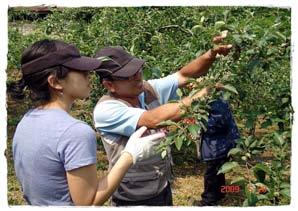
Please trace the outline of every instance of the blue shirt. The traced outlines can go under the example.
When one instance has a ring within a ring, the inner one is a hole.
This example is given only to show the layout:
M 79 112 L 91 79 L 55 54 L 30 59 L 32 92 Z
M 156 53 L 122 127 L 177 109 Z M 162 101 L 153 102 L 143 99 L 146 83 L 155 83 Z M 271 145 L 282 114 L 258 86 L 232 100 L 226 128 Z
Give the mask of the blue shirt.
M 58 109 L 34 109 L 27 112 L 19 123 L 13 138 L 13 149 L 14 165 L 17 177 L 21 184 L 24 196 L 28 204 L 37 205 L 73 205 L 70 195 L 66 176 L 66 172 L 75 169 L 92 164 L 96 164 L 96 138 L 95 133 L 92 128 L 85 123 L 72 117 L 65 111 Z
M 128 107 L 127 105 L 119 101 L 115 100 L 107 100 L 100 103 L 96 105 L 93 116 L 96 129 L 103 135 L 113 136 L 116 135 L 121 135 L 129 137 L 136 129 L 138 121 L 142 113 L 146 111 L 146 107 L 144 99 L 144 93 L 142 93 L 138 96 L 141 108 Z M 159 98 L 159 103 L 164 104 L 171 100 L 177 99 L 178 97 L 176 92 L 178 88 L 178 78 L 177 74 L 173 74 L 166 77 L 158 79 L 149 80 L 148 82 L 153 88 L 157 94 Z

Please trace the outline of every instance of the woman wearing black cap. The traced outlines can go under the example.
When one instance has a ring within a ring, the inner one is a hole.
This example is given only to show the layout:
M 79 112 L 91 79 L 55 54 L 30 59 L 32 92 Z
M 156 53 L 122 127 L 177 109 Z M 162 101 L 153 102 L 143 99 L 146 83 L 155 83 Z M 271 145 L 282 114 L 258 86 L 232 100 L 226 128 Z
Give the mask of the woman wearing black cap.
M 141 138 L 147 127 L 140 128 L 130 139 L 113 169 L 105 177 L 98 179 L 96 173 L 96 141 L 95 132 L 85 123 L 70 116 L 69 112 L 75 99 L 85 99 L 89 94 L 90 90 L 88 74 L 90 70 L 94 70 L 100 66 L 102 62 L 97 59 L 81 56 L 76 47 L 57 40 L 42 40 L 35 43 L 24 51 L 21 60 L 23 77 L 20 84 L 21 89 L 28 87 L 32 99 L 39 102 L 39 106 L 27 112 L 17 126 L 13 139 L 13 149 L 14 165 L 17 177 L 21 184 L 25 200 L 31 205 L 101 205 L 106 201 L 117 187 L 128 169 L 137 161 L 150 157 L 154 152 L 153 147 L 156 143 L 156 139 L 165 136 L 161 133 Z

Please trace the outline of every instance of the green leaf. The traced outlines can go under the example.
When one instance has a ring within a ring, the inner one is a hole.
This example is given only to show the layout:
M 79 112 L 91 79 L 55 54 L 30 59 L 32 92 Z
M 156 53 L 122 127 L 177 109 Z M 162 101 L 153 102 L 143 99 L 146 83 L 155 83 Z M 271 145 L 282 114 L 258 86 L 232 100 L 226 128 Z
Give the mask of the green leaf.
M 150 80 L 148 79 L 152 78 L 152 73 L 149 69 L 145 68 L 144 67 L 143 74 L 143 78 L 146 80 Z
M 200 22 L 203 23 L 205 19 L 205 17 L 203 16 L 200 18 Z
M 162 74 L 160 69 L 157 67 L 153 67 L 152 69 L 151 67 L 152 77 L 153 78 L 160 78 Z
M 253 169 L 254 174 L 257 180 L 258 181 L 262 183 L 264 182 L 266 175 L 267 174 L 271 173 L 270 172 L 270 169 L 268 167 L 261 163 L 259 163 L 255 165 Z
M 133 43 L 129 51 L 130 51 L 130 53 L 134 54 L 134 50 L 135 48 L 134 41 Z
M 192 27 L 191 30 L 192 31 L 193 31 L 198 28 L 200 29 L 204 27 L 200 25 L 196 25 Z
M 225 25 L 225 22 L 223 21 L 218 21 L 216 22 L 215 23 L 215 27 L 219 28 Z
M 274 136 L 275 143 L 279 145 L 280 146 L 282 146 L 284 143 L 284 139 L 276 132 L 275 131 Z
M 158 124 L 158 126 L 166 126 L 173 125 L 177 125 L 177 123 L 171 120 L 165 120 L 167 121 L 163 121 Z
M 171 144 L 173 139 L 174 139 L 176 135 L 174 134 L 170 134 L 169 136 L 169 133 L 166 137 L 166 139 L 165 144 L 170 145 Z
M 282 104 L 284 104 L 289 102 L 289 98 L 287 97 L 283 98 L 282 99 Z
M 251 154 L 255 155 L 261 153 L 263 151 L 259 150 L 252 150 Z
M 266 128 L 272 125 L 272 120 L 271 119 L 267 119 L 266 121 L 261 124 L 261 128 Z
M 230 184 L 243 185 L 246 181 L 246 179 L 245 178 L 241 176 L 242 177 L 238 177 L 230 182 L 232 183 Z
M 244 140 L 244 143 L 247 148 L 248 147 L 249 147 L 253 140 L 253 138 L 254 137 L 250 136 L 248 137 Z
M 256 51 L 255 49 L 251 49 L 246 51 L 246 55 L 255 55 Z
M 253 128 L 255 120 L 255 118 L 248 118 L 246 121 L 245 127 L 249 129 Z
M 238 94 L 237 90 L 236 89 L 236 88 L 231 85 L 227 84 L 228 85 L 224 85 L 223 88 L 223 89 L 233 93 Z
M 231 95 L 231 93 L 229 92 L 224 92 L 223 94 L 223 98 L 226 102 L 227 101 L 230 99 Z
M 247 157 L 245 156 L 241 156 L 241 158 L 243 161 L 247 161 Z
M 231 170 L 239 166 L 238 162 L 233 161 L 231 162 L 226 162 L 226 163 L 222 165 L 217 174 L 230 172 Z
M 257 195 L 257 197 L 258 201 L 263 200 L 268 200 L 268 196 L 261 194 Z
M 255 206 L 258 201 L 257 195 L 254 193 L 252 193 L 248 192 L 247 196 L 246 196 L 248 200 L 248 206 Z
M 259 170 L 261 170 L 269 174 L 270 172 L 270 168 L 262 163 L 257 163 L 254 167 L 254 169 Z
M 233 148 L 228 152 L 228 156 L 234 156 L 241 153 L 242 151 L 243 153 L 242 149 L 238 148 Z
M 247 158 L 251 158 L 251 154 L 249 153 L 245 153 L 245 155 Z
M 193 124 L 187 127 L 187 128 L 189 132 L 190 132 L 192 136 L 197 137 L 198 135 L 198 134 L 200 127 L 197 125 Z
M 283 196 L 290 199 L 291 198 L 290 189 L 288 188 L 284 188 L 286 189 L 282 189 L 280 192 Z
M 178 151 L 179 150 L 180 152 L 181 146 L 182 148 L 184 138 L 182 136 L 178 136 L 175 141 L 175 145 Z
M 290 184 L 288 183 L 282 183 L 280 186 L 281 189 L 288 188 L 290 188 Z
M 248 63 L 247 67 L 248 71 L 251 71 L 261 63 L 261 60 L 259 59 L 253 58 L 255 59 L 253 59 Z
M 207 131 L 207 129 L 204 123 L 203 122 L 199 122 L 200 126 L 201 129 L 202 127 L 204 131 Z
M 250 150 L 251 149 L 257 146 L 257 145 L 259 141 L 257 140 L 255 140 L 251 142 L 249 146 Z
M 245 207 L 249 206 L 248 201 L 248 199 L 245 199 L 242 206 Z
M 197 93 L 199 91 L 195 89 L 193 90 L 189 93 L 189 97 L 191 97 Z
M 234 36 L 233 34 L 233 39 L 236 44 L 240 45 L 242 42 L 242 37 L 239 36 L 241 35 L 236 34 Z
M 181 98 L 183 95 L 182 91 L 180 91 L 182 90 L 178 88 L 176 92 L 179 97 Z
M 282 39 L 284 40 L 282 41 L 286 41 L 286 36 L 279 32 L 280 31 L 275 31 L 275 34 Z
M 208 122 L 208 117 L 209 116 L 205 115 L 198 114 L 198 117 L 200 117 L 206 122 Z
M 163 150 L 165 151 L 162 151 L 161 156 L 163 160 L 165 158 L 167 154 L 167 150 Z

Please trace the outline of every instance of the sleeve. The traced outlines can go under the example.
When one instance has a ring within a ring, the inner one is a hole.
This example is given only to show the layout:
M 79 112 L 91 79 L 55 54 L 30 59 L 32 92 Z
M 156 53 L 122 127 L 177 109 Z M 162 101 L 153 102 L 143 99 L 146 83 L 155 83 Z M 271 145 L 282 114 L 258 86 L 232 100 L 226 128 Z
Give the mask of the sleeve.
M 178 98 L 178 96 L 176 92 L 178 88 L 178 77 L 176 73 L 175 73 L 159 79 L 148 80 L 148 82 L 153 88 L 159 96 L 160 104 L 164 104 L 171 100 L 177 100 Z
M 64 164 L 65 170 L 68 171 L 85 166 L 97 163 L 96 154 L 96 148 L 97 150 L 96 141 L 96 137 L 95 132 L 90 126 L 85 123 L 81 122 L 77 122 L 70 126 L 61 136 L 58 143 L 57 150 L 58 155 Z
M 110 133 L 121 135 L 129 137 L 134 133 L 137 127 L 137 124 L 140 117 L 146 110 L 138 108 L 129 107 L 123 103 L 116 100 L 108 100 L 98 104 L 95 108 L 93 116 L 96 129 L 101 132 Z

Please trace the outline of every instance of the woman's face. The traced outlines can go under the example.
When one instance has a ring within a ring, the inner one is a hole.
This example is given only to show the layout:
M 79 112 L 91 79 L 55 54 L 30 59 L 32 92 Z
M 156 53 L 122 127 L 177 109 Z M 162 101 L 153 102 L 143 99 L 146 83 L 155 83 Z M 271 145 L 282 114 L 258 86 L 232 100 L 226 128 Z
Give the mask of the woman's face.
M 83 99 L 88 97 L 91 89 L 90 85 L 89 76 L 89 71 L 70 71 L 65 78 L 61 81 L 61 85 L 63 86 L 63 95 L 73 99 L 73 100 L 78 99 Z

